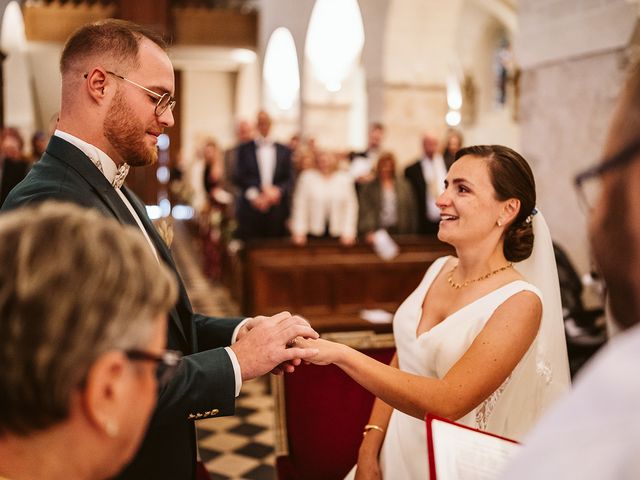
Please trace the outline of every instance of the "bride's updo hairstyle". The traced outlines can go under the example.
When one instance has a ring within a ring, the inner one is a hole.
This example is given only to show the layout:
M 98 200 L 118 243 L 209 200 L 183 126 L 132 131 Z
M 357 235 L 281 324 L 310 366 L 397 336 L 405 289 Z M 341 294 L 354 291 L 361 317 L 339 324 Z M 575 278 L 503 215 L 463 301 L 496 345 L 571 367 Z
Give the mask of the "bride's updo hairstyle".
M 531 255 L 534 238 L 532 222 L 533 211 L 536 203 L 535 182 L 530 166 L 522 156 L 510 148 L 499 145 L 482 145 L 462 148 L 456 153 L 455 160 L 464 156 L 469 155 L 485 159 L 488 165 L 491 181 L 499 201 L 503 201 L 513 198 L 520 199 L 520 210 L 514 221 L 506 228 L 503 251 L 506 259 L 512 262 L 519 262 L 526 259 Z

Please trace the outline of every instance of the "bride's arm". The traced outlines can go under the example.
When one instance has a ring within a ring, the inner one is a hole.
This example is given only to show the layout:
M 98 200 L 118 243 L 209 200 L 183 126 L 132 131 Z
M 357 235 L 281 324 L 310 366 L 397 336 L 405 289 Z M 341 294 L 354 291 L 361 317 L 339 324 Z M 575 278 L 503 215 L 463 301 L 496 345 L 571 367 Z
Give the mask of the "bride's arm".
M 368 474 L 379 473 L 379 455 L 387 430 L 393 408 L 376 397 L 368 423 L 379 427 L 383 430 L 371 429 L 365 434 L 360 446 L 358 454 L 357 469 L 356 479 L 361 473 L 365 478 Z M 397 354 L 394 355 L 389 365 L 394 368 L 398 368 Z
M 423 418 L 427 412 L 454 420 L 462 417 L 478 405 L 500 386 L 517 365 L 532 344 L 539 328 L 542 306 L 538 296 L 528 291 L 523 291 L 511 297 L 499 306 L 466 352 L 452 367 L 442 379 L 438 379 L 411 374 L 381 363 L 347 346 L 323 340 L 309 340 L 309 345 L 319 349 L 319 355 L 308 360 L 317 364 L 334 363 L 357 382 L 390 406 L 417 418 Z

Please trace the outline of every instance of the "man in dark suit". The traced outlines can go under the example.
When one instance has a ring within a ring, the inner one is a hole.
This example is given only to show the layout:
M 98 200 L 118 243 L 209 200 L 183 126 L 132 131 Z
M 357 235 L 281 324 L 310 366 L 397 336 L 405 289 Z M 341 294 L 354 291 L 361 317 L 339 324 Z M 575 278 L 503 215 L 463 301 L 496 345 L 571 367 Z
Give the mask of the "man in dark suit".
M 444 188 L 443 184 L 447 171 L 443 158 L 437 151 L 438 141 L 434 134 L 426 133 L 422 137 L 423 156 L 405 169 L 405 176 L 413 188 L 417 207 L 418 221 L 418 232 L 422 234 L 436 234 L 439 228 L 440 212 L 435 202 L 438 196 Z
M 82 27 L 67 41 L 61 59 L 62 99 L 58 125 L 45 153 L 26 178 L 8 196 L 2 210 L 49 199 L 68 201 L 96 210 L 125 224 L 137 226 L 157 258 L 173 270 L 179 282 L 179 298 L 168 319 L 167 347 L 183 352 L 184 358 L 175 377 L 159 393 L 158 403 L 140 451 L 122 474 L 122 478 L 143 479 L 193 479 L 195 475 L 196 453 L 194 420 L 233 414 L 235 400 L 243 381 L 279 368 L 291 371 L 294 365 L 309 354 L 298 348 L 286 348 L 297 335 L 317 336 L 306 322 L 285 312 L 271 317 L 258 317 L 251 319 L 207 317 L 194 313 L 168 248 L 152 224 L 141 201 L 122 184 L 129 166 L 152 165 L 157 159 L 156 138 L 164 129 L 173 125 L 174 85 L 173 69 L 161 38 L 153 32 L 125 21 L 107 20 Z
M 243 239 L 277 237 L 283 237 L 287 235 L 286 223 L 290 210 L 290 197 L 293 185 L 294 172 L 289 148 L 270 139 L 271 119 L 264 110 L 258 113 L 256 126 L 259 134 L 257 138 L 238 146 L 236 164 L 233 174 L 233 182 L 240 189 L 236 209 L 236 216 L 238 224 L 237 237 Z

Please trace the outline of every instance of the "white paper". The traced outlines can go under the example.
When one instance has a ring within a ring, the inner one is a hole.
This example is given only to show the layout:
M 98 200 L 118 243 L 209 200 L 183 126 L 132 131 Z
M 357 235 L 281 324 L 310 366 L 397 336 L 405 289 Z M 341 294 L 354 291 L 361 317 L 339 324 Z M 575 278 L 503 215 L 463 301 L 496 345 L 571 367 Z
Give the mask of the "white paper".
M 373 248 L 376 254 L 383 260 L 391 260 L 399 254 L 399 248 L 397 244 L 388 233 L 385 229 L 380 229 L 373 233 Z
M 393 320 L 393 314 L 384 310 L 380 309 L 364 309 L 360 311 L 360 317 L 365 320 L 369 321 L 369 322 L 378 324 L 389 323 Z
M 491 480 L 498 479 L 508 462 L 520 449 L 522 445 L 489 435 L 457 426 L 453 424 L 435 419 L 432 419 L 431 426 L 433 438 L 436 475 L 438 480 Z

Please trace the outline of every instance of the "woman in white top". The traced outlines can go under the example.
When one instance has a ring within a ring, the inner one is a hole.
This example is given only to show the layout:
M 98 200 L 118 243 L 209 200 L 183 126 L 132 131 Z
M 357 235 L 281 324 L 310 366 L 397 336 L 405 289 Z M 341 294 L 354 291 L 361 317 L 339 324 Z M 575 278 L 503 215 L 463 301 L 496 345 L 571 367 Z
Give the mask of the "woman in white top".
M 298 180 L 293 198 L 291 222 L 292 238 L 293 242 L 299 245 L 306 244 L 308 234 L 317 237 L 327 236 L 340 239 L 341 243 L 351 246 L 355 241 L 357 231 L 358 211 L 358 202 L 354 184 L 350 175 L 346 172 L 338 170 L 338 162 L 336 156 L 329 152 L 324 151 L 317 154 L 316 161 L 317 169 L 309 169 L 302 172 Z
M 545 407 L 569 386 L 569 374 L 556 270 L 550 237 L 542 216 L 535 211 L 535 184 L 530 167 L 518 153 L 504 146 L 475 146 L 460 150 L 445 180 L 445 190 L 436 201 L 442 213 L 438 237 L 456 248 L 456 256 L 442 258 L 433 263 L 420 284 L 398 309 L 393 319 L 397 353 L 388 367 L 349 347 L 323 340 L 314 341 L 296 340 L 321 350 L 311 361 L 318 364 L 333 363 L 377 396 L 358 456 L 356 478 L 428 479 L 424 416 L 429 413 L 455 420 L 466 425 L 517 439 L 527 432 Z

